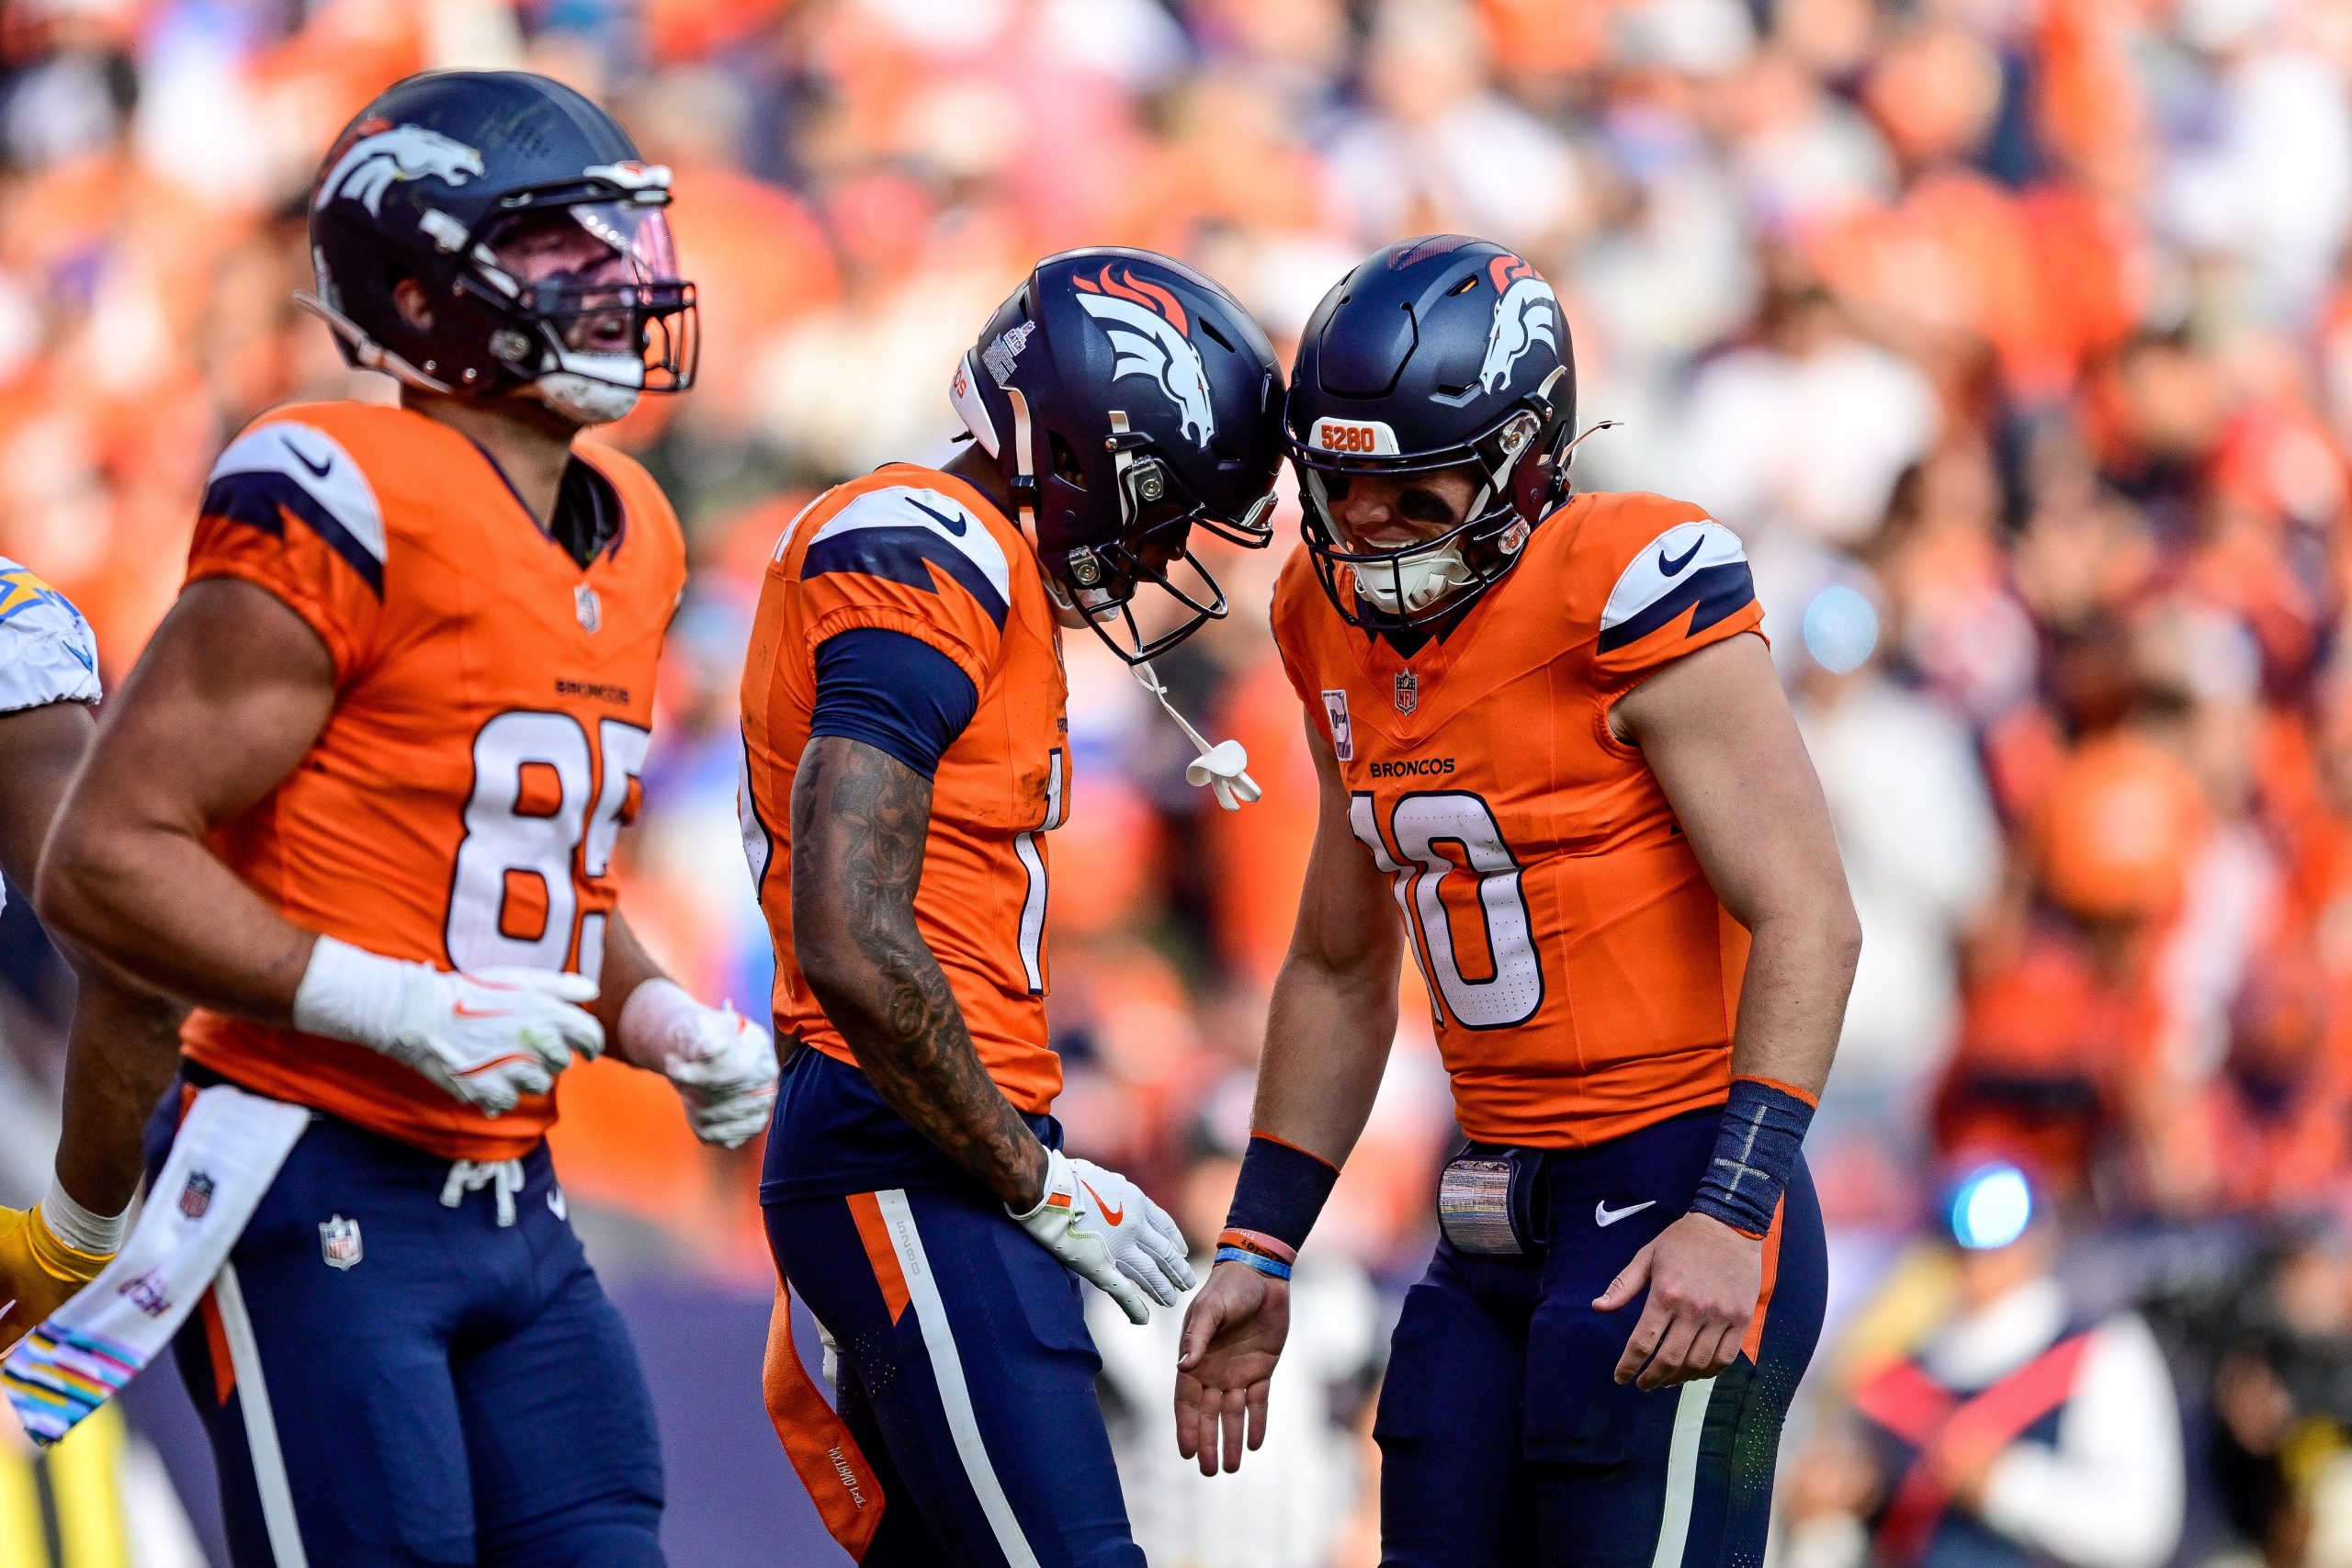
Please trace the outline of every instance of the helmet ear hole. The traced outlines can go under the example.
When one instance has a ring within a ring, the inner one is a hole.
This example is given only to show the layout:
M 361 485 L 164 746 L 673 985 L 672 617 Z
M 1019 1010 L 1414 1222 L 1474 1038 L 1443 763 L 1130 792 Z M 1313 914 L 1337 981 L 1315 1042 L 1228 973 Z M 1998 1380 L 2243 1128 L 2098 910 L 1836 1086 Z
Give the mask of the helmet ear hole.
M 1531 526 L 1540 524 L 1552 506 L 1557 468 L 1555 456 L 1547 453 L 1524 457 L 1513 468 L 1511 502 L 1519 515 Z
M 1081 491 L 1086 489 L 1084 469 L 1069 443 L 1059 431 L 1048 431 L 1049 452 L 1054 471 L 1062 481 Z

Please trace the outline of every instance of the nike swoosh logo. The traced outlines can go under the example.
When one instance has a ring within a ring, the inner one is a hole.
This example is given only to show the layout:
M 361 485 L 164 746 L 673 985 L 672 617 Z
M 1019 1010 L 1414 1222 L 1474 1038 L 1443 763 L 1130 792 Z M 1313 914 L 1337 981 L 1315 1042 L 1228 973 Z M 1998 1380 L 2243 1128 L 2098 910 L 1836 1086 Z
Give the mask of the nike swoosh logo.
M 334 457 L 331 450 L 324 460 L 315 460 L 297 445 L 291 437 L 282 437 L 284 446 L 316 477 L 322 479 L 328 476 L 333 467 Z
M 1654 1205 L 1657 1201 L 1651 1200 L 1613 1210 L 1609 1209 L 1604 1201 L 1596 1202 L 1595 1215 L 1596 1224 L 1605 1228 L 1631 1215 Z
M 1123 1222 L 1124 1209 L 1114 1208 L 1088 1183 L 1081 1181 L 1081 1184 L 1094 1200 L 1100 1211 L 1111 1225 L 1115 1227 Z
M 498 1009 L 481 1010 L 461 1001 L 452 1008 L 453 1016 L 465 1019 L 496 1019 L 511 1016 L 507 1010 Z
M 1669 562 L 1662 548 L 1657 562 L 1661 574 L 1669 578 L 1679 575 L 1695 557 L 1705 541 L 1702 536 L 1694 540 L 1688 549 L 1679 558 Z
M 965 518 L 960 515 L 950 517 L 922 502 L 910 498 L 909 503 L 935 520 L 954 536 L 960 537 L 966 534 L 967 525 Z

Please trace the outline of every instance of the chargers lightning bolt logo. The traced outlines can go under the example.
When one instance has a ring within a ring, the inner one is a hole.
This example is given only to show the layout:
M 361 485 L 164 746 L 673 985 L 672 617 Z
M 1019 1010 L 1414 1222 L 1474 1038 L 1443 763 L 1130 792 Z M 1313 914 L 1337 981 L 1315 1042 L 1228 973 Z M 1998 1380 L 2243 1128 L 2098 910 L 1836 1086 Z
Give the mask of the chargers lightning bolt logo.
M 60 638 L 62 646 L 85 668 L 95 671 L 95 662 L 89 651 L 83 644 L 87 636 L 80 612 L 64 596 L 28 569 L 12 564 L 0 564 L 0 624 L 41 604 L 52 605 L 72 622 L 79 634 Z

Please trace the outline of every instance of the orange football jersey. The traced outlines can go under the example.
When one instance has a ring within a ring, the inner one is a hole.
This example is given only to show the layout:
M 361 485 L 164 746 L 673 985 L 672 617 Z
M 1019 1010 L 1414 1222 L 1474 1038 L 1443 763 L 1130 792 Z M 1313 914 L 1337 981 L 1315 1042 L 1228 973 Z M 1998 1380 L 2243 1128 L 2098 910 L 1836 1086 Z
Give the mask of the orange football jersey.
M 797 517 L 777 543 L 766 570 L 741 690 L 745 773 L 741 796 L 745 844 L 775 950 L 775 1027 L 847 1064 L 855 1058 L 814 997 L 796 964 L 791 905 L 790 797 L 815 709 L 815 651 L 827 637 L 854 628 L 881 628 L 911 636 L 945 656 L 974 682 L 978 706 L 938 763 L 915 915 L 921 934 L 940 963 L 983 1065 L 1012 1102 L 1026 1113 L 1046 1113 L 1062 1083 L 1046 1028 L 1047 832 L 1066 820 L 1070 798 L 1065 680 L 1057 629 L 1033 549 L 1019 530 L 972 487 L 947 473 L 895 464 L 824 493 Z
M 607 485 L 595 502 L 621 507 L 609 541 L 584 571 L 534 520 L 485 453 L 465 435 L 412 411 L 345 402 L 283 407 L 252 424 L 216 461 L 191 551 L 188 581 L 232 576 L 256 583 L 289 605 L 315 630 L 332 656 L 337 699 L 322 735 L 285 782 L 212 835 L 215 851 L 291 921 L 383 955 L 468 970 L 511 964 L 597 976 L 615 890 L 609 866 L 619 828 L 633 816 L 650 727 L 656 660 L 686 577 L 683 539 L 667 499 L 632 459 L 584 445 L 577 455 Z M 257 1093 L 315 1107 L 447 1158 L 503 1159 L 529 1152 L 557 1115 L 553 1097 L 534 1097 L 493 1120 L 372 1049 L 198 1010 L 184 1030 L 188 1057 Z
M 1472 1139 L 1522 1146 L 1582 1147 L 1724 1100 L 1747 936 L 1717 900 L 1641 752 L 1610 734 L 1609 709 L 1648 673 L 1691 650 L 1759 626 L 1761 615 L 1739 539 L 1696 507 L 1649 494 L 1576 495 L 1533 533 L 1518 565 L 1447 633 L 1402 658 L 1388 640 L 1349 626 L 1331 607 L 1304 549 L 1286 562 L 1274 598 L 1273 628 L 1290 679 L 1340 761 L 1356 837 L 1393 886 L 1410 948 L 1428 983 L 1461 1126 Z

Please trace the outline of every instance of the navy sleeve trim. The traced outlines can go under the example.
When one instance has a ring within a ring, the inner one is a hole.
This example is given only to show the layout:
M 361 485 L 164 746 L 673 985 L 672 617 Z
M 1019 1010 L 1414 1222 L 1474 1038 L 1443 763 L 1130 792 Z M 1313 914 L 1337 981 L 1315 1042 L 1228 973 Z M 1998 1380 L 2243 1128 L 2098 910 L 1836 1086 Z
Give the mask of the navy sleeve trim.
M 309 527 L 351 567 L 379 600 L 384 594 L 383 561 L 322 502 L 293 479 L 282 473 L 255 469 L 240 469 L 217 476 L 208 487 L 199 508 L 202 513 L 251 526 L 275 536 L 283 537 L 283 517 L 289 515 Z
M 937 586 L 925 565 L 933 565 L 967 589 L 1001 630 L 1008 615 L 1007 600 L 971 556 L 952 542 L 923 527 L 910 526 L 863 526 L 818 539 L 806 553 L 801 569 L 804 580 L 833 572 L 860 573 L 935 592 Z
M 1603 629 L 1599 639 L 1599 651 L 1605 654 L 1631 645 L 1667 626 L 1686 610 L 1698 606 L 1687 635 L 1695 636 L 1744 609 L 1756 597 L 1749 568 L 1744 559 L 1707 567 L 1694 572 L 1662 596 L 1620 623 Z
M 978 707 L 978 692 L 969 677 L 947 656 L 910 635 L 883 628 L 853 628 L 834 635 L 819 646 L 815 655 L 816 695 L 810 735 L 841 737 L 873 746 L 928 778 L 935 774 L 941 757 L 969 724 Z

